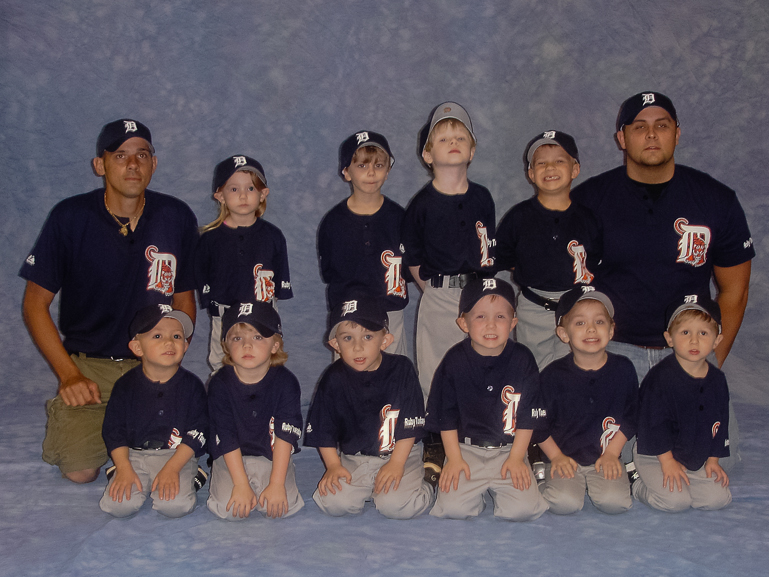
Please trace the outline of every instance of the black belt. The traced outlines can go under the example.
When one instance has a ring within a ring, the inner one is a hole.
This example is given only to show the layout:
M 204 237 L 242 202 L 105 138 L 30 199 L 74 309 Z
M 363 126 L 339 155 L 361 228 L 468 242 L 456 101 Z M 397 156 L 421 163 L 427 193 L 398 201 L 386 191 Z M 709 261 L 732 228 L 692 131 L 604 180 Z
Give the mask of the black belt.
M 444 278 L 449 278 L 448 288 L 464 288 L 472 279 L 483 278 L 477 273 L 470 273 L 451 275 L 437 275 L 431 278 L 429 282 L 433 288 L 443 288 Z
M 464 444 L 474 446 L 480 448 L 487 449 L 491 449 L 500 448 L 505 446 L 509 444 L 508 442 L 499 442 L 484 440 L 479 440 L 465 437 Z
M 162 441 L 145 441 L 142 446 L 131 447 L 131 449 L 139 451 L 154 450 L 160 450 L 166 448 L 168 448 L 166 444 Z
M 557 300 L 547 299 L 533 292 L 530 288 L 526 287 L 522 287 L 521 292 L 524 296 L 533 303 L 537 305 L 542 306 L 545 310 L 550 311 L 556 311 L 559 301 Z

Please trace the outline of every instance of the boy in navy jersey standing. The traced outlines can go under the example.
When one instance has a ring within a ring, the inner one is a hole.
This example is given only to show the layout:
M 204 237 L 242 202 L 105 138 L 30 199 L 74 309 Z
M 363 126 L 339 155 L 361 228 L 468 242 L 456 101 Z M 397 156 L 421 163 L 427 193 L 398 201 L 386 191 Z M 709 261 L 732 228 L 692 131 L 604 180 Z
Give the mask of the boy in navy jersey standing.
M 321 222 L 318 233 L 318 253 L 323 281 L 327 284 L 327 301 L 329 311 L 333 311 L 345 297 L 355 294 L 365 294 L 382 298 L 388 315 L 389 333 L 394 339 L 389 352 L 406 355 L 407 351 L 403 321 L 403 311 L 408 303 L 407 288 L 402 269 L 402 254 L 400 238 L 404 211 L 402 207 L 382 194 L 382 188 L 395 161 L 387 140 L 382 134 L 370 131 L 360 131 L 348 137 L 341 145 L 339 155 L 339 174 L 351 186 L 352 194 L 329 211 Z
M 664 337 L 675 352 L 653 367 L 641 384 L 638 440 L 634 452 L 635 474 L 632 487 L 633 495 L 648 506 L 667 512 L 678 512 L 691 507 L 708 510 L 721 509 L 731 502 L 728 477 L 718 460 L 729 456 L 729 393 L 724 374 L 706 359 L 722 340 L 720 307 L 706 294 L 688 295 L 671 306 Z
M 414 366 L 408 358 L 383 352 L 393 341 L 387 330 L 387 315 L 379 300 L 370 296 L 342 302 L 332 314 L 329 343 L 341 357 L 328 368 L 320 380 L 308 413 L 304 445 L 318 448 L 326 469 L 312 498 L 323 512 L 335 516 L 361 513 L 366 500 L 372 499 L 378 511 L 389 518 L 408 519 L 422 514 L 433 503 L 434 489 L 424 479 L 421 447 L 418 443 L 422 436 L 424 424 L 424 404 Z
M 516 330 L 517 341 L 529 348 L 534 355 L 540 370 L 552 361 L 567 354 L 570 348 L 556 336 L 554 312 L 561 295 L 575 285 L 588 284 L 593 280 L 601 252 L 601 232 L 597 220 L 590 210 L 569 200 L 572 181 L 580 174 L 580 163 L 576 143 L 570 135 L 557 131 L 547 131 L 536 136 L 527 146 L 528 176 L 536 189 L 536 196 L 514 206 L 500 221 L 497 232 L 497 265 L 499 269 L 513 269 L 513 278 L 520 289 L 516 312 L 518 319 Z
M 546 414 L 539 402 L 539 376 L 534 358 L 527 348 L 508 339 L 516 323 L 514 307 L 515 295 L 512 286 L 503 281 L 491 278 L 471 280 L 463 290 L 459 306 L 460 316 L 456 322 L 468 338 L 452 347 L 446 354 L 435 374 L 428 401 L 426 429 L 441 435 L 447 457 L 440 478 L 440 490 L 431 516 L 463 519 L 479 515 L 485 507 L 484 495 L 489 492 L 494 504 L 494 515 L 506 520 L 523 521 L 536 519 L 547 510 L 547 505 L 540 494 L 527 458 L 527 449 L 534 430 Z
M 104 442 L 115 466 L 100 503 L 101 509 L 117 517 L 125 517 L 136 513 L 151 493 L 154 509 L 169 517 L 180 517 L 192 512 L 196 504 L 196 488 L 194 482 L 198 469 L 197 460 L 205 451 L 208 424 L 206 393 L 200 379 L 180 366 L 193 331 L 193 324 L 188 315 L 167 305 L 152 305 L 139 311 L 129 327 L 133 337 L 128 346 L 141 361 L 141 365 L 131 370 L 116 382 L 106 409 L 103 426 Z

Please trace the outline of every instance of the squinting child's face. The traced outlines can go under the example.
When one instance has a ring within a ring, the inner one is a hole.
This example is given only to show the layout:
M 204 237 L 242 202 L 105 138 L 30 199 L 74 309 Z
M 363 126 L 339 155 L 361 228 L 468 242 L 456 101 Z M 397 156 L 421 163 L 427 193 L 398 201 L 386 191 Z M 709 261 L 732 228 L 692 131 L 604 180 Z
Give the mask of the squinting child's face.
M 511 333 L 517 322 L 512 305 L 504 298 L 497 295 L 488 295 L 479 300 L 471 310 L 458 318 L 457 323 L 463 332 L 468 333 L 472 348 L 482 356 L 498 356 L 504 349 Z
M 556 333 L 563 342 L 570 345 L 571 349 L 575 356 L 586 355 L 592 356 L 605 354 L 605 350 L 614 333 L 614 325 L 604 305 L 599 301 L 592 299 L 586 299 L 575 304 L 571 311 L 567 314 L 563 325 L 556 328 Z
M 446 124 L 434 128 L 432 136 L 432 147 L 430 151 L 423 151 L 424 162 L 434 167 L 468 165 L 474 156 L 475 146 L 471 134 L 461 123 L 457 122 L 453 126 Z
M 343 173 L 346 180 L 352 183 L 354 192 L 365 194 L 376 194 L 380 193 L 381 189 L 389 174 L 389 158 L 385 155 L 367 155 L 361 154 L 361 159 L 355 158 L 349 167 L 343 169 Z
M 693 316 L 686 316 L 679 321 L 675 321 L 671 328 L 673 333 L 665 331 L 664 336 L 669 346 L 672 347 L 679 362 L 687 372 L 700 366 L 705 362 L 707 357 L 721 341 L 723 337 L 718 331 L 716 323 L 711 320 L 707 321 Z
M 159 370 L 166 369 L 181 363 L 188 346 L 181 323 L 177 320 L 172 318 L 162 318 L 154 328 L 147 332 L 138 335 L 129 343 L 129 347 L 134 354 L 142 359 L 143 365 L 151 370 Z
M 271 356 L 278 351 L 280 344 L 272 337 L 263 337 L 255 327 L 244 323 L 233 326 L 226 335 L 226 345 L 234 366 L 243 370 L 253 371 L 258 370 L 268 371 Z
M 230 214 L 225 221 L 228 225 L 235 227 L 240 226 L 249 226 L 255 222 L 257 210 L 269 193 L 269 189 L 265 188 L 260 191 L 255 186 L 250 172 L 242 171 L 236 171 L 214 195 L 215 199 L 220 202 L 224 202 Z
M 360 325 L 343 321 L 337 329 L 335 338 L 330 340 L 329 344 L 337 351 L 345 364 L 358 371 L 373 371 L 380 367 L 382 358 L 381 351 L 385 350 L 393 341 L 393 336 L 384 330 L 372 331 Z
M 580 174 L 580 166 L 561 146 L 547 145 L 541 145 L 534 153 L 528 173 L 530 179 L 536 186 L 538 190 L 545 194 L 554 194 L 570 191 L 571 183 Z

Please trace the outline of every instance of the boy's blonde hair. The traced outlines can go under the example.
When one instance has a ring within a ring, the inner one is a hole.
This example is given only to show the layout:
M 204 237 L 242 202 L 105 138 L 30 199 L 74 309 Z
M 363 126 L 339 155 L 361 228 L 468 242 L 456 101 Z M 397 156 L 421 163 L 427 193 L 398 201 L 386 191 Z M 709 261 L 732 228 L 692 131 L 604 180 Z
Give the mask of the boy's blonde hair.
M 720 333 L 718 322 L 713 317 L 704 311 L 693 309 L 687 309 L 678 314 L 670 323 L 670 325 L 667 330 L 670 335 L 675 331 L 676 327 L 682 323 L 685 319 L 693 319 L 711 323 L 715 326 L 716 333 Z
M 350 165 L 357 163 L 368 163 L 378 159 L 389 167 L 389 162 L 390 158 L 386 151 L 380 147 L 371 145 L 372 146 L 364 146 L 357 149 L 353 155 Z
M 438 129 L 460 127 L 466 131 L 472 142 L 472 147 L 476 147 L 476 142 L 470 130 L 460 120 L 453 118 L 444 118 L 435 124 L 429 134 L 424 147 L 424 152 L 430 152 L 432 149 L 434 135 Z
M 279 344 L 278 350 L 270 356 L 270 367 L 284 366 L 288 358 L 288 354 L 283 349 L 284 342 L 281 335 L 275 333 L 271 338 Z M 222 340 L 222 347 L 224 354 L 222 361 L 224 365 L 235 366 L 228 348 L 225 336 Z M 245 323 L 237 323 L 230 329 L 242 326 L 252 326 Z
M 200 233 L 202 234 L 219 227 L 229 215 L 230 213 L 224 201 L 218 201 L 214 198 L 219 207 L 219 213 L 216 219 L 207 225 L 200 227 Z M 267 186 L 256 173 L 249 171 L 236 171 L 239 172 L 245 172 L 249 174 L 256 189 L 260 192 L 267 188 Z M 256 209 L 256 217 L 259 218 L 266 212 L 266 199 L 264 199 Z M 222 192 L 226 183 L 218 188 L 214 194 Z

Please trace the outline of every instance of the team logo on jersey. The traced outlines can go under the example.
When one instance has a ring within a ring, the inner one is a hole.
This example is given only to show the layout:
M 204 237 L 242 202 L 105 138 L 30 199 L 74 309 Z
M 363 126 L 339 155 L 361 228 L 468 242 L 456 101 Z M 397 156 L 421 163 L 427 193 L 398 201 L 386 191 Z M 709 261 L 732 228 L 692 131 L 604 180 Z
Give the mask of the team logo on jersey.
M 396 257 L 392 250 L 384 250 L 381 256 L 381 261 L 386 270 L 385 274 L 386 296 L 397 296 L 402 298 L 406 298 L 406 282 L 402 277 L 401 273 L 402 263 L 402 257 L 398 256 Z
M 176 449 L 180 444 L 182 439 L 179 430 L 175 428 L 173 428 L 169 439 L 167 444 L 169 449 Z
M 270 446 L 272 451 L 274 451 L 275 434 L 274 429 L 274 416 L 270 418 L 269 425 Z
M 35 264 L 35 259 L 34 255 L 30 254 L 26 259 L 26 263 L 30 265 L 30 266 L 34 266 Z
M 390 453 L 394 449 L 395 441 L 395 431 L 399 410 L 392 410 L 391 404 L 387 404 L 380 410 L 380 423 L 379 438 L 380 442 L 379 453 Z
M 614 418 L 609 416 L 604 419 L 602 423 L 603 432 L 600 438 L 601 454 L 603 455 L 606 449 L 611 441 L 619 430 L 620 429 L 620 425 L 616 423 Z
M 158 247 L 151 245 L 145 250 L 145 258 L 151 263 L 148 272 L 149 281 L 147 287 L 148 290 L 155 290 L 166 296 L 170 296 L 174 294 L 174 283 L 177 265 L 176 257 L 170 253 L 160 253 Z
M 575 283 L 589 284 L 594 279 L 594 275 L 587 269 L 586 263 L 587 253 L 583 245 L 579 244 L 577 240 L 573 240 L 568 243 L 567 248 L 568 252 L 573 258 L 573 270 L 575 274 Z
M 357 144 L 359 145 L 364 142 L 366 142 L 370 139 L 368 132 L 363 131 L 365 132 L 356 133 Z
M 346 316 L 346 315 L 357 311 L 357 300 L 353 300 L 349 301 L 345 301 L 342 306 L 342 316 Z
M 507 385 L 502 389 L 501 398 L 505 406 L 503 413 L 503 433 L 509 435 L 514 435 L 516 428 L 516 414 L 521 395 L 520 393 L 515 393 L 515 389 L 511 385 Z
M 714 439 L 720 427 L 720 421 L 717 421 L 713 424 L 712 429 L 712 436 Z
M 129 132 L 136 132 L 138 129 L 136 122 L 128 120 L 124 120 L 124 129 L 126 133 Z
M 241 166 L 245 166 L 247 163 L 246 157 L 244 156 L 234 156 L 232 158 L 234 162 L 234 167 L 237 168 Z
M 493 266 L 494 259 L 489 256 L 489 248 L 495 244 L 495 240 L 488 237 L 487 229 L 481 221 L 476 221 L 476 231 L 480 241 L 480 266 L 485 267 Z
M 652 93 L 645 93 L 641 95 L 643 100 L 642 102 L 642 106 L 646 106 L 654 103 L 655 101 L 655 95 Z
M 681 237 L 678 243 L 678 247 L 679 253 L 676 262 L 685 263 L 695 267 L 702 266 L 706 261 L 706 255 L 711 239 L 711 230 L 708 226 L 689 225 L 688 221 L 684 218 L 678 218 L 674 223 L 674 229 Z
M 258 264 L 253 268 L 254 282 L 255 280 L 254 290 L 255 300 L 263 302 L 268 302 L 273 299 L 275 292 L 275 284 L 273 280 L 274 272 L 269 270 L 263 270 L 263 264 Z

